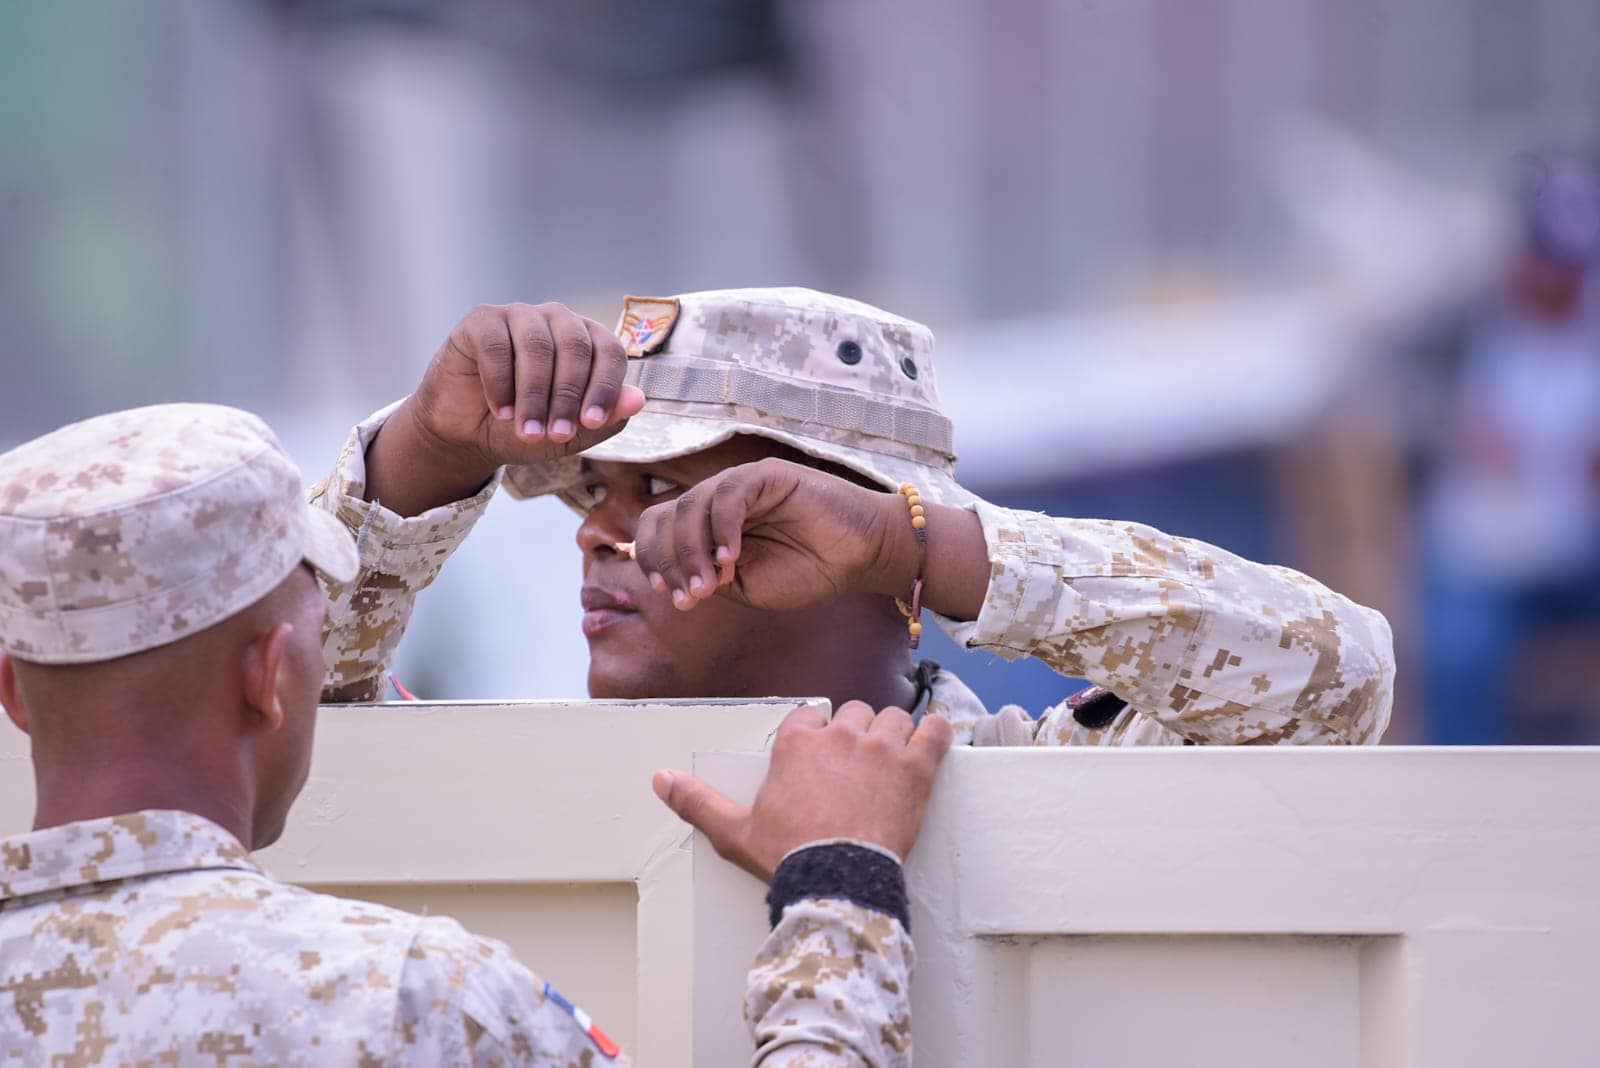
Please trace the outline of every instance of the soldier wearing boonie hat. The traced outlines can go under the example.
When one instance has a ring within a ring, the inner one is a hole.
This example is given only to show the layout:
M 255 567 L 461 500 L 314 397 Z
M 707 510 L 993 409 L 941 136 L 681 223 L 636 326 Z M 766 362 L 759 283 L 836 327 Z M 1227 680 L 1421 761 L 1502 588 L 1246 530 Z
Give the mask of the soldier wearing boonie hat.
M 627 356 L 626 377 L 647 399 L 622 432 L 581 452 L 522 461 L 539 437 L 521 434 L 510 449 L 477 449 L 468 494 L 452 494 L 416 475 L 433 443 L 465 441 L 467 435 L 443 416 L 424 416 L 425 434 L 408 429 L 419 413 L 484 412 L 484 395 L 536 365 L 453 335 L 415 395 L 360 425 L 316 498 L 347 521 L 382 533 L 359 606 L 352 600 L 331 639 L 339 684 L 349 696 L 374 697 L 413 598 L 468 530 L 501 480 L 515 497 L 556 493 L 581 513 L 591 692 L 615 696 L 824 695 L 949 715 L 960 739 L 980 743 L 1101 745 L 1377 742 L 1390 716 L 1394 672 L 1392 638 L 1384 618 L 1301 574 L 1133 523 L 1051 517 L 995 507 L 956 482 L 954 435 L 938 397 L 928 328 L 853 300 L 788 288 L 719 290 L 662 298 L 627 298 L 616 335 Z M 896 616 L 918 596 L 959 643 L 1009 657 L 1029 655 L 1096 685 L 1031 718 L 1012 705 L 993 716 L 953 674 L 907 654 L 907 633 L 921 627 Z M 728 500 L 739 500 L 736 542 L 755 550 L 729 561 Z M 392 473 L 369 486 L 364 457 Z M 399 495 L 413 507 L 396 512 L 379 504 Z M 630 551 L 640 558 L 631 570 L 618 563 Z
M 233 408 L 179 403 L 121 412 L 74 424 L 0 456 L 0 705 L 32 738 L 38 800 L 34 831 L 0 840 L 0 992 L 0 1063 L 209 1063 L 229 1055 L 264 1064 L 622 1064 L 618 1047 L 590 1018 L 513 959 L 504 945 L 472 936 L 448 917 L 426 917 L 292 887 L 272 879 L 248 855 L 276 838 L 308 772 L 316 709 L 326 673 L 322 637 L 327 597 L 312 573 L 336 587 L 358 578 L 356 542 L 334 516 L 307 504 L 299 471 L 260 419 Z M 769 902 L 782 918 L 749 976 L 759 1040 L 778 1050 L 765 1064 L 804 1063 L 815 1051 L 789 1018 L 821 989 L 817 959 L 853 951 L 874 986 L 824 1015 L 864 1061 L 903 1064 L 909 1044 L 907 908 L 898 857 L 909 849 L 950 731 L 917 731 L 897 753 L 861 743 L 872 712 L 858 705 L 854 727 L 799 708 L 785 733 L 800 768 L 815 731 L 829 730 L 831 760 L 755 802 L 819 815 L 758 835 L 746 825 L 759 816 L 701 803 L 698 783 L 658 774 L 657 791 L 718 842 L 738 842 L 745 867 L 773 884 Z M 852 783 L 886 776 L 914 801 L 898 827 L 856 819 L 864 839 L 824 842 L 867 806 L 846 798 Z M 842 766 L 838 734 L 853 736 Z

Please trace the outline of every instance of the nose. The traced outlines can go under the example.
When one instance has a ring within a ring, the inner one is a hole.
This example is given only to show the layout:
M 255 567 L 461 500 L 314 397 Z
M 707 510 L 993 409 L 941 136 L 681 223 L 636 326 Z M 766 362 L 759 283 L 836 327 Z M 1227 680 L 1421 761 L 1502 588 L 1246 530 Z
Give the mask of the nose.
M 576 535 L 578 546 L 585 556 L 604 556 L 616 553 L 615 545 L 620 542 L 630 542 L 634 540 L 638 513 L 608 499 L 591 510 L 580 523 Z

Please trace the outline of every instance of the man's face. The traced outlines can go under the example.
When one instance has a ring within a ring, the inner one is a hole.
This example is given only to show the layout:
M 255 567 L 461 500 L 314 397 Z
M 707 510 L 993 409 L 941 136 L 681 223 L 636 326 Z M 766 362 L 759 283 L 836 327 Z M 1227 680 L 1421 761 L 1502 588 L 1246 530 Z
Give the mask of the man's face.
M 583 554 L 582 627 L 590 648 L 589 693 L 594 698 L 637 698 L 749 696 L 772 657 L 782 655 L 788 619 L 713 597 L 686 613 L 675 608 L 668 595 L 654 592 L 636 562 L 614 549 L 616 542 L 633 542 L 639 517 L 647 507 L 675 498 L 686 489 L 724 469 L 787 451 L 764 439 L 745 436 L 678 459 L 648 465 L 585 460 L 582 493 L 595 504 L 578 529 L 577 539 Z
M 283 601 L 279 619 L 294 624 L 278 679 L 280 702 L 284 711 L 284 725 L 258 751 L 258 772 L 262 786 L 254 822 L 255 849 L 272 842 L 281 835 L 289 810 L 308 778 L 312 752 L 316 713 L 326 670 L 321 641 L 327 606 L 326 598 L 309 567 L 300 567 L 273 596 Z

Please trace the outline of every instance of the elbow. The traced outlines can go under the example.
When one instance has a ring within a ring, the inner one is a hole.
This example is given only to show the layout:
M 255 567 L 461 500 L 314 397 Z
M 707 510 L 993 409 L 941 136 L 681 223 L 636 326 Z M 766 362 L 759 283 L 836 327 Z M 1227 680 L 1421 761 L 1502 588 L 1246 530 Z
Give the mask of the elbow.
M 1374 609 L 1360 608 L 1360 625 L 1349 628 L 1342 636 L 1338 653 L 1339 696 L 1327 715 L 1326 725 L 1338 741 L 1344 744 L 1378 744 L 1389 723 L 1394 701 L 1396 666 L 1392 629 L 1383 614 Z

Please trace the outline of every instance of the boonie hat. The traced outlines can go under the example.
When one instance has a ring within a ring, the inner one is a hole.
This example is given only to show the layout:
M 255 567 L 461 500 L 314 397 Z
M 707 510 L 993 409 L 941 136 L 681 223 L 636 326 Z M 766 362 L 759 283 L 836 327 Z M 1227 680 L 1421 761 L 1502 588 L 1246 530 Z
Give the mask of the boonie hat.
M 22 660 L 50 664 L 84 663 L 113 659 L 176 641 L 227 619 L 266 595 L 304 561 L 332 582 L 349 582 L 359 571 L 354 540 L 333 515 L 307 505 L 299 470 L 263 422 L 245 411 L 216 405 L 172 404 L 123 411 L 72 424 L 0 455 L 0 648 Z
M 975 499 L 955 481 L 953 430 L 939 403 L 932 357 L 933 335 L 927 327 L 860 302 L 803 288 L 711 290 L 666 298 L 627 297 L 618 332 L 631 361 L 625 380 L 643 390 L 648 403 L 623 431 L 582 454 L 596 460 L 632 463 L 660 462 L 707 449 L 740 434 L 765 437 L 844 466 L 892 489 L 910 481 L 931 501 L 961 505 Z M 581 513 L 589 506 L 578 492 L 579 459 L 573 456 L 553 463 L 507 468 L 503 481 L 509 492 L 521 499 L 555 492 Z

